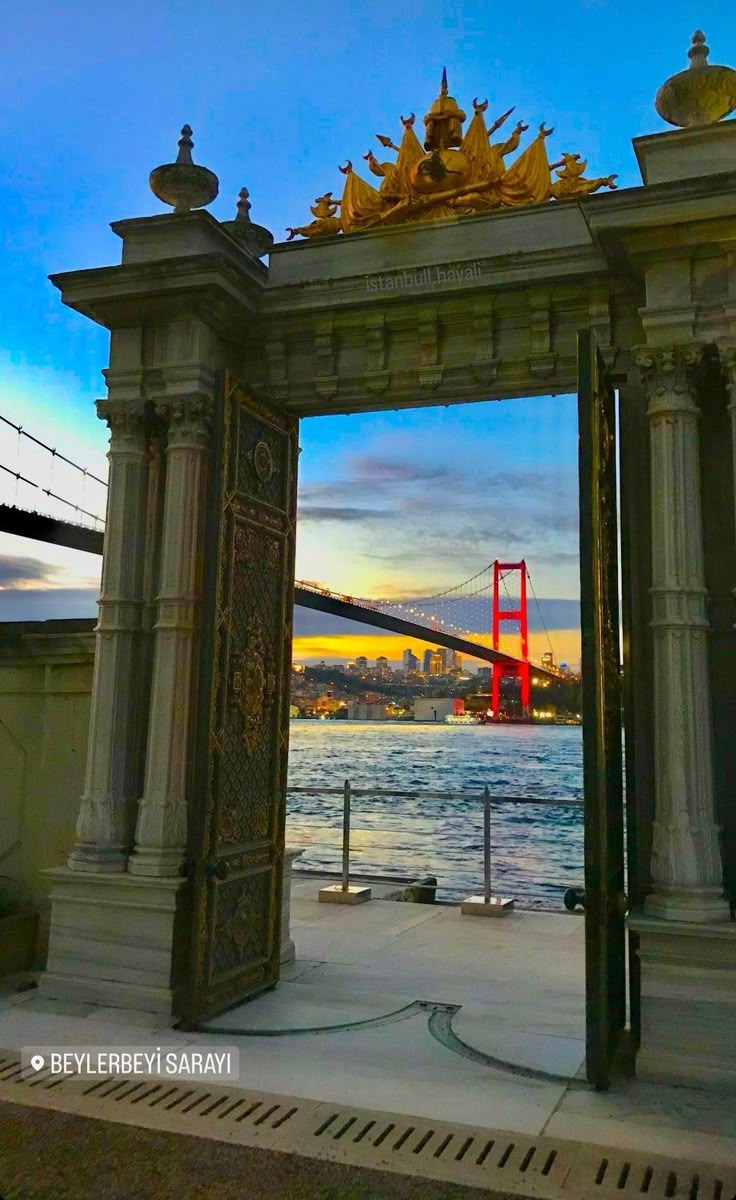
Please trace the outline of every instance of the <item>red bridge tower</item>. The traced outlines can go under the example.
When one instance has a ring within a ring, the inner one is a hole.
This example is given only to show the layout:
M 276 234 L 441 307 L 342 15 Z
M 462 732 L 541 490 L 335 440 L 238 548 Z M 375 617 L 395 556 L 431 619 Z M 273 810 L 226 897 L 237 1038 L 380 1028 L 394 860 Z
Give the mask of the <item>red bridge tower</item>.
M 517 665 L 494 662 L 492 668 L 492 686 L 491 707 L 494 718 L 498 717 L 500 704 L 499 689 L 501 676 L 512 676 L 520 679 L 522 718 L 528 717 L 530 708 L 531 666 L 528 660 L 527 583 L 527 573 L 525 560 L 515 563 L 502 563 L 497 560 L 493 563 L 494 571 L 492 601 L 492 642 L 494 651 L 499 649 L 500 622 L 518 622 L 521 642 L 521 662 Z M 502 574 L 519 571 L 520 577 L 520 600 L 518 609 L 500 609 L 499 592 Z

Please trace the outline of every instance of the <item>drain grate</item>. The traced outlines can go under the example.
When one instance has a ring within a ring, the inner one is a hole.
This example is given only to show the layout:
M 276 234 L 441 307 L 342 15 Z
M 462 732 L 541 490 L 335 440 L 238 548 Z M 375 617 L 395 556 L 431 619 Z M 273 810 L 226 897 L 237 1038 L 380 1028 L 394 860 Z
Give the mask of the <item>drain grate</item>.
M 278 1150 L 365 1167 L 547 1200 L 644 1200 L 735 1200 L 736 1170 L 610 1150 L 552 1138 L 528 1136 L 346 1106 L 225 1087 L 117 1077 L 93 1081 L 76 1076 L 52 1077 L 48 1072 L 24 1073 L 16 1053 L 0 1051 L 0 1098 L 96 1118 Z

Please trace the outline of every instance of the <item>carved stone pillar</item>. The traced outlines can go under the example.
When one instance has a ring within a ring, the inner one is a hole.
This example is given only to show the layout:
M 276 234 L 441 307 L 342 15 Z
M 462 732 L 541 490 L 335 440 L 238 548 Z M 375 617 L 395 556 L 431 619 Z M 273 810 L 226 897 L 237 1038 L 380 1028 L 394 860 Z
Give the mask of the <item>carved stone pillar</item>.
M 93 872 L 124 872 L 135 826 L 135 805 L 140 784 L 138 683 L 140 659 L 147 496 L 148 452 L 143 402 L 110 399 L 97 402 L 97 414 L 108 422 L 111 432 L 108 460 L 110 464 L 104 548 L 85 786 L 76 828 L 77 843 L 67 863 L 71 870 Z
M 708 672 L 707 620 L 702 526 L 698 428 L 699 412 L 691 371 L 699 359 L 700 347 L 690 345 L 665 348 L 639 348 L 635 357 L 649 392 L 652 518 L 652 614 L 654 677 L 655 773 L 655 810 L 651 871 L 654 889 L 643 904 L 646 915 L 681 922 L 716 922 L 729 920 L 729 909 L 723 893 L 722 869 L 713 793 L 711 705 Z
M 721 360 L 725 368 L 730 400 L 728 410 L 731 420 L 733 457 L 734 503 L 736 513 L 736 346 L 726 347 L 721 352 Z M 736 598 L 736 587 L 733 587 L 733 594 Z
M 187 832 L 187 766 L 190 702 L 193 683 L 193 657 L 198 613 L 211 397 L 200 394 L 169 397 L 157 404 L 156 413 L 167 422 L 166 473 L 153 670 L 145 780 L 135 833 L 135 849 L 127 865 L 131 875 L 176 876 L 185 855 Z

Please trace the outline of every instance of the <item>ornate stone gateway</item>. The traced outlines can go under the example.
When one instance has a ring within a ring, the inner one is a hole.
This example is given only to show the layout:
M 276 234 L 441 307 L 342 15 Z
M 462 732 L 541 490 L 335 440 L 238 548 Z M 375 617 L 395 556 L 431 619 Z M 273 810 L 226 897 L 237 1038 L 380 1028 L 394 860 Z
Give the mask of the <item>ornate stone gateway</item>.
M 303 240 L 275 245 L 262 265 L 272 235 L 250 221 L 245 189 L 232 222 L 199 211 L 218 191 L 213 173 L 191 162 L 191 130 L 185 126 L 177 160 L 153 171 L 152 188 L 176 212 L 115 223 L 124 248 L 121 265 L 54 276 L 66 303 L 112 331 L 107 397 L 97 410 L 111 425 L 111 468 L 87 778 L 75 848 L 66 867 L 54 868 L 48 969 L 40 986 L 50 995 L 167 1013 L 191 1023 L 277 981 L 280 878 L 283 855 L 287 684 L 298 418 L 580 392 L 581 595 L 584 652 L 588 1074 L 595 1087 L 605 1087 L 627 1025 L 639 1075 L 668 1081 L 735 1084 L 736 996 L 736 704 L 734 462 L 736 427 L 736 121 L 720 122 L 736 105 L 736 72 L 708 64 L 703 34 L 695 33 L 688 67 L 661 88 L 656 110 L 679 129 L 633 139 L 643 185 L 612 191 L 613 178 L 587 180 L 574 153 L 548 163 L 545 129 L 507 170 L 524 128 L 496 146 L 479 103 L 469 124 L 445 85 L 426 117 L 423 148 L 408 117 L 391 163 L 366 156 L 377 190 L 348 168 L 341 202 L 321 196 Z M 624 894 L 612 382 L 618 389 L 628 876 Z M 625 996 L 626 921 L 631 995 Z
M 189 1024 L 274 984 L 278 979 L 288 733 L 296 489 L 297 421 L 287 414 L 275 412 L 257 402 L 231 375 L 221 376 L 215 396 L 204 570 L 199 689 L 193 757 L 193 806 L 188 869 L 192 879 L 192 947 L 183 1013 Z

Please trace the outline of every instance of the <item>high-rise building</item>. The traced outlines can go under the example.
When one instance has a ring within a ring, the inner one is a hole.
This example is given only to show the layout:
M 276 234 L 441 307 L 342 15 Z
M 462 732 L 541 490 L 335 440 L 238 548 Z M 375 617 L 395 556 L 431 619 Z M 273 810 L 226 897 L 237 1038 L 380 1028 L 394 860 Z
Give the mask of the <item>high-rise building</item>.
M 385 656 L 379 656 L 376 660 L 376 673 L 379 678 L 386 678 L 390 676 L 391 672 L 388 660 Z
M 479 667 L 476 673 L 476 679 L 477 683 L 480 688 L 490 689 L 491 681 L 491 667 Z
M 423 656 L 423 673 L 428 677 L 431 673 L 431 660 L 433 652 L 432 647 L 425 649 Z
M 436 650 L 430 653 L 429 666 L 429 676 L 438 676 L 444 674 L 444 668 L 442 654 L 440 650 Z
M 356 671 L 361 672 L 366 672 L 368 669 L 368 661 L 367 657 L 363 656 L 358 656 L 355 661 L 355 665 Z
M 542 656 L 542 665 L 549 668 L 553 668 L 555 664 L 554 661 L 554 656 L 552 652 L 545 652 Z
M 419 658 L 415 655 L 411 649 L 406 649 L 403 653 L 403 664 L 404 670 L 408 673 L 414 673 L 418 671 L 420 664 Z

